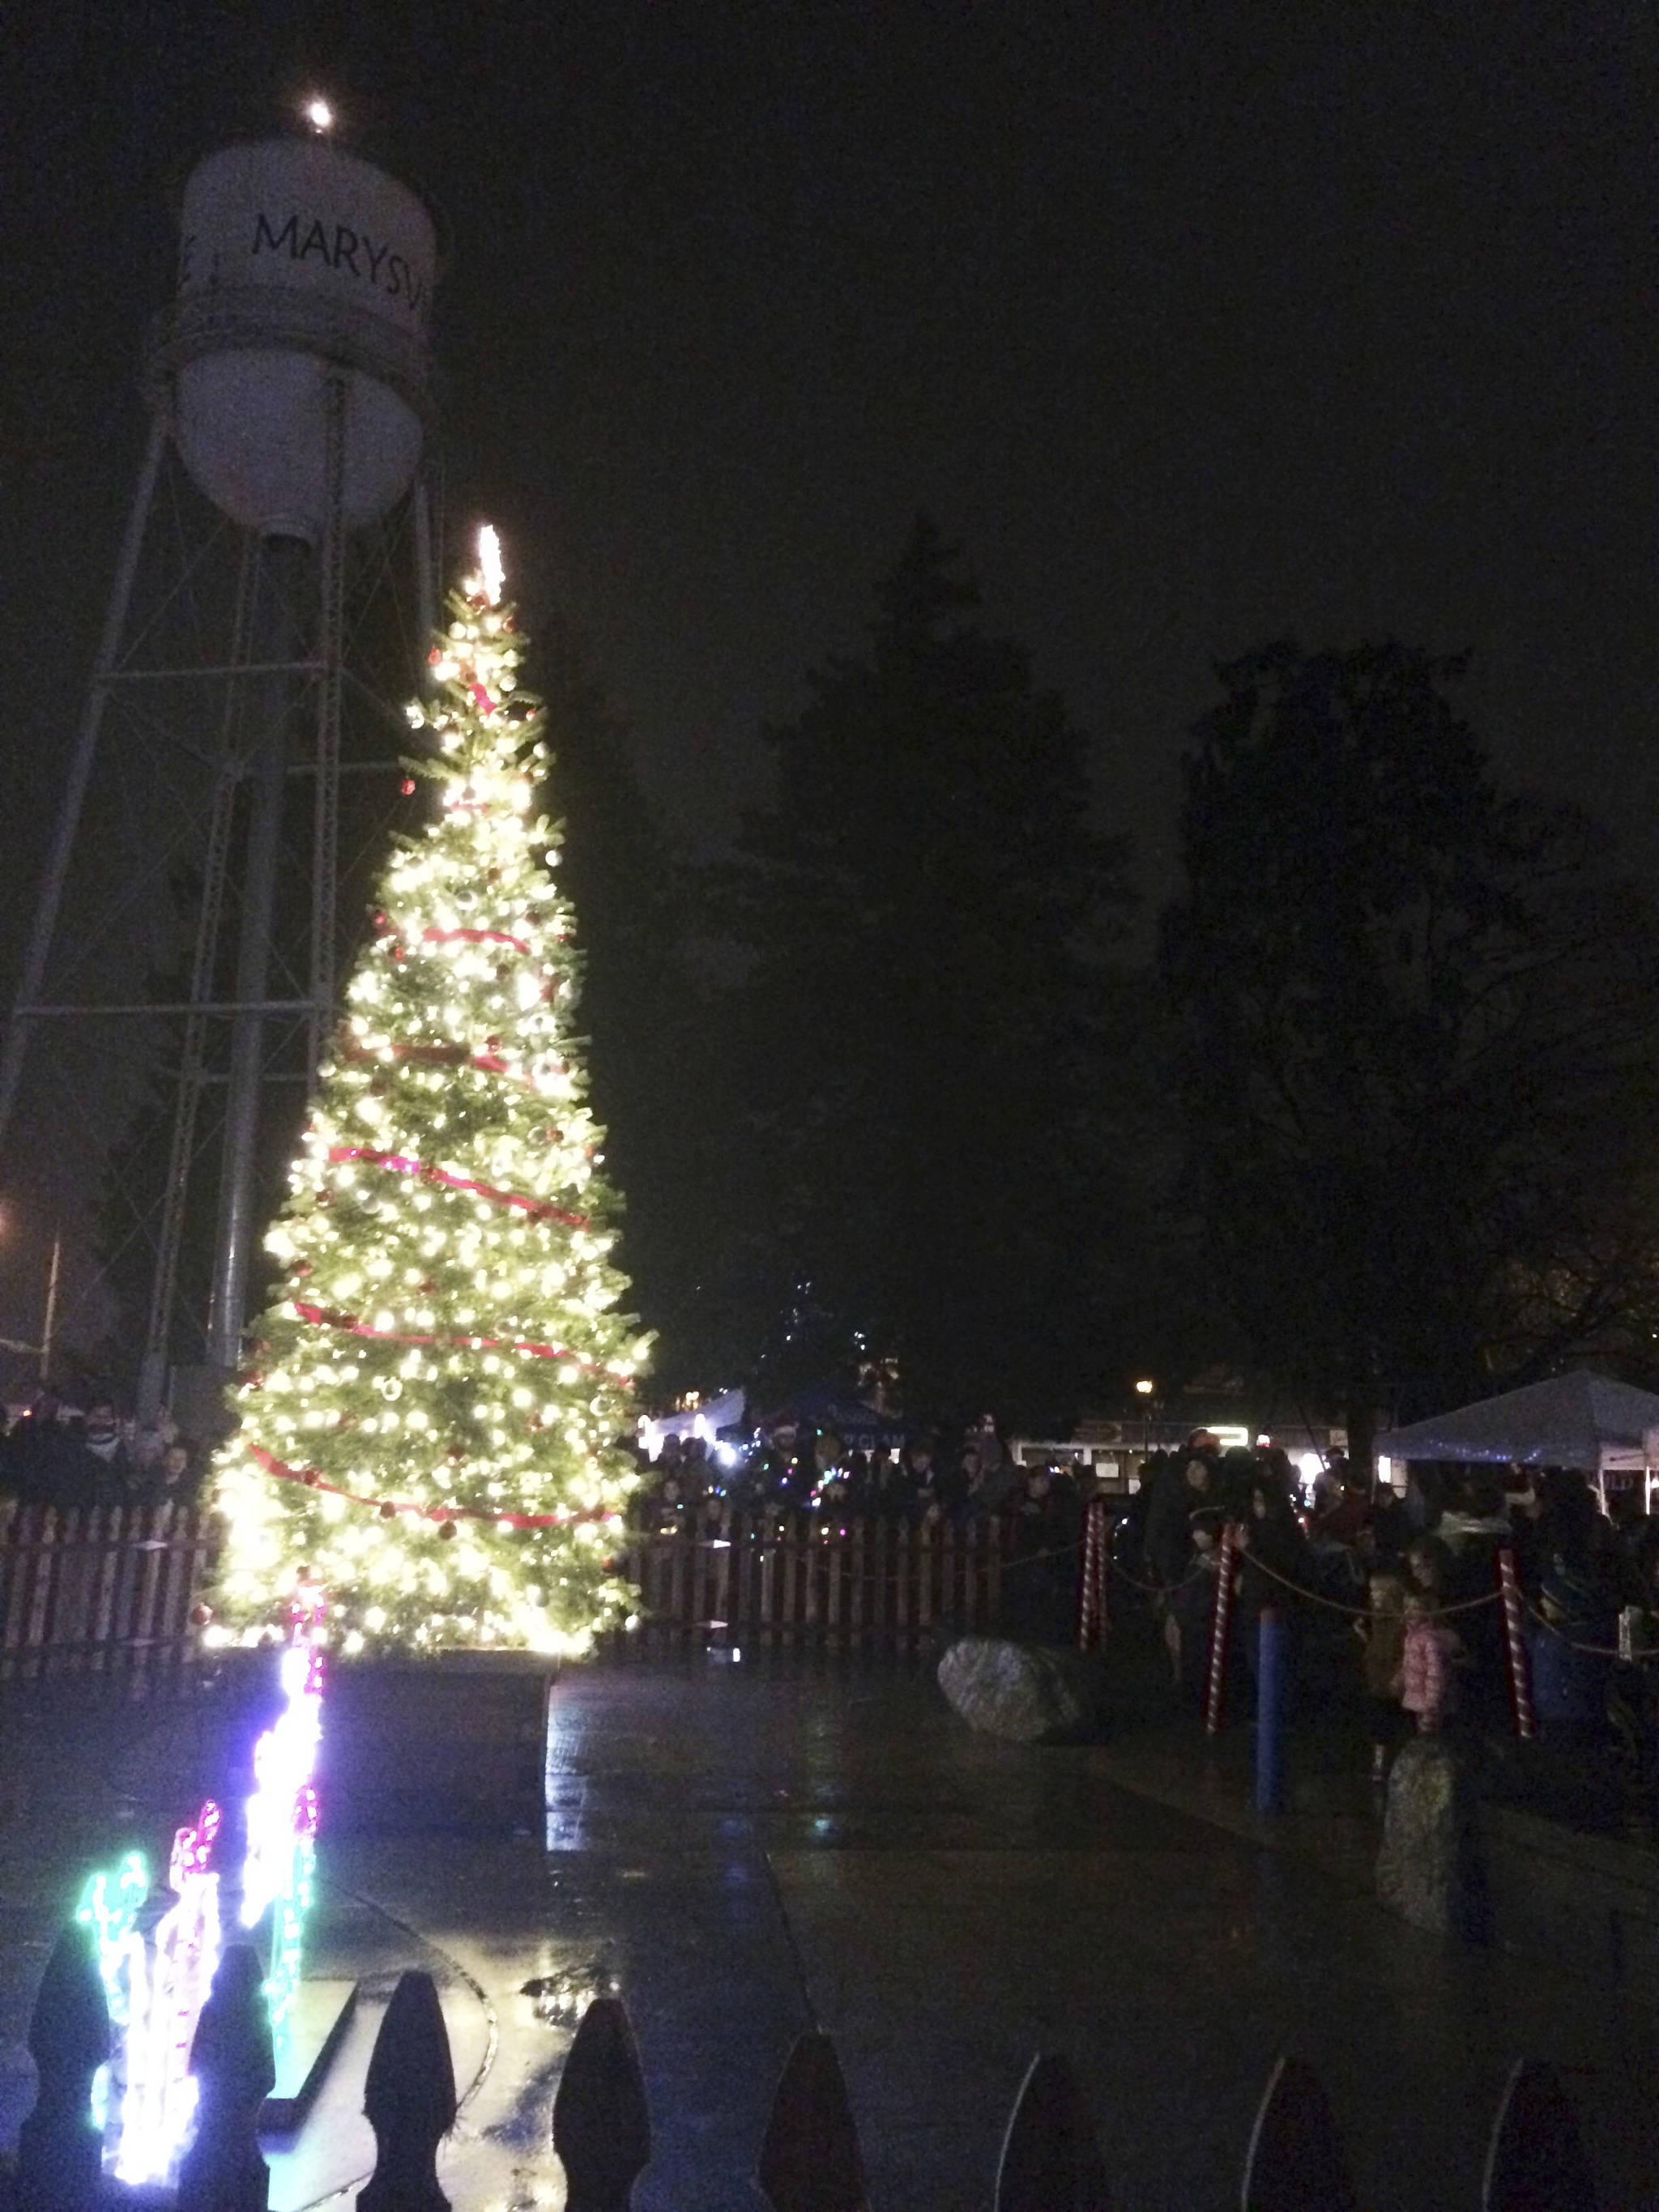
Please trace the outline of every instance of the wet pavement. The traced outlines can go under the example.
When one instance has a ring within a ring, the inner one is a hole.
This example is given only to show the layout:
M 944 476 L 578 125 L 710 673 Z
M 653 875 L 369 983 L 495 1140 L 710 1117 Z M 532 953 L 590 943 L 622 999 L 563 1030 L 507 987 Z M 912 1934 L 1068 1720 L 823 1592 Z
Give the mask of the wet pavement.
M 555 1690 L 544 1838 L 324 1839 L 314 1969 L 363 1974 L 368 1999 L 305 2131 L 273 2158 L 272 2212 L 344 2201 L 373 2159 L 357 2105 L 378 2006 L 401 1966 L 426 1965 L 441 1981 L 466 2106 L 441 2170 L 457 2212 L 561 2205 L 562 2181 L 548 2147 L 551 2100 L 579 2005 L 596 1988 L 619 1987 L 633 2019 L 652 2104 L 656 2153 L 635 2196 L 642 2212 L 702 2212 L 760 2204 L 750 2179 L 776 2077 L 795 2034 L 815 2024 L 835 2037 L 860 2127 L 875 2212 L 978 2212 L 988 2203 L 1006 2113 L 1035 2050 L 1066 2050 L 1093 2104 L 1119 2208 L 1218 2208 L 1233 2202 L 1255 2105 L 1275 2053 L 1291 2048 L 1318 2066 L 1348 2137 L 1364 2203 L 1384 2212 L 1477 2204 L 1485 2130 L 1510 2062 L 1522 2051 L 1562 2063 L 1584 2115 L 1609 2206 L 1659 2205 L 1659 2125 L 1649 2109 L 1659 2035 L 1648 2009 L 1555 1968 L 1422 1937 L 1383 1914 L 1363 1888 L 1363 1814 L 1301 1816 L 1304 1838 L 1341 1831 L 1331 1852 L 1265 1848 L 1224 1760 L 1185 1789 L 1203 1751 L 1151 1732 L 1102 1747 L 1025 1747 L 975 1736 L 947 1710 L 925 1668 L 807 1658 L 733 1664 L 701 1656 L 568 1671 Z M 215 1756 L 211 1727 L 149 1714 L 92 1741 L 64 1724 L 33 1738 L 30 1784 L 19 1784 L 15 1733 L 0 1721 L 0 2130 L 15 2129 L 26 1999 L 74 1861 L 196 1787 Z

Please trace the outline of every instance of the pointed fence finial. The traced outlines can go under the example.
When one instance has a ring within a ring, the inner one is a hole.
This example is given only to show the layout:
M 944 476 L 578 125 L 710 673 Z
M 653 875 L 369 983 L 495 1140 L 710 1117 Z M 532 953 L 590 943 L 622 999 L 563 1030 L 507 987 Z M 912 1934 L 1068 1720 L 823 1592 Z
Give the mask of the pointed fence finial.
M 89 2113 L 92 2076 L 110 2056 L 111 2027 L 106 1996 L 89 1929 L 76 1921 L 64 1928 L 47 1961 L 32 2016 L 27 2041 L 40 2080 L 36 2104 L 19 2132 L 16 2203 L 33 2212 L 90 2212 L 99 2196 L 103 2141 Z
M 1273 2071 L 1257 2114 L 1248 2154 L 1242 2197 L 1243 2212 L 1358 2212 L 1358 2203 L 1334 2118 L 1320 2081 L 1310 2068 L 1293 2057 L 1281 2057 Z
M 800 2036 L 788 2057 L 774 2100 L 757 2166 L 758 2186 L 777 2212 L 866 2212 L 866 2193 L 858 2138 L 841 2069 L 831 2041 L 815 2032 Z
M 265 2212 L 270 2178 L 257 2140 L 260 2110 L 276 2080 L 264 1965 L 251 1945 L 235 1943 L 224 1950 L 197 2023 L 189 2067 L 198 2085 L 197 2136 L 179 2167 L 177 2212 Z
M 1576 2111 L 1553 2066 L 1522 2059 L 1513 2068 L 1498 2107 L 1486 2160 L 1481 2202 L 1484 2212 L 1598 2212 L 1595 2181 L 1585 2156 Z
M 1093 2124 L 1072 2067 L 1063 2055 L 1051 2054 L 1034 2057 L 1012 2112 L 1002 2149 L 996 2186 L 995 2212 L 1109 2212 L 1109 2189 Z
M 637 2049 L 625 2008 L 619 1998 L 601 1996 L 589 2003 L 568 2054 L 555 2100 L 552 2124 L 553 2144 L 567 2176 L 567 2212 L 627 2212 L 634 2184 L 650 2160 L 652 2142 L 648 2106 Z
M 448 2201 L 438 2185 L 435 2166 L 438 2145 L 454 2123 L 458 2104 L 449 2042 L 435 1984 L 428 1973 L 413 1969 L 401 1974 L 376 2039 L 365 2082 L 363 2108 L 376 2136 L 377 2160 L 374 2173 L 356 2200 L 358 2212 L 448 2212 Z

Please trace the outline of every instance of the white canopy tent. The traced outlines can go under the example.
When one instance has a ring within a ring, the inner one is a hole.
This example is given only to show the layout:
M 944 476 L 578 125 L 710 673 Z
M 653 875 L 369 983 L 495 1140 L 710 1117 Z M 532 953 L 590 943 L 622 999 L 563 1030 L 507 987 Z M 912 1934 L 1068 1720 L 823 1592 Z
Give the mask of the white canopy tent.
M 744 1390 L 740 1387 L 710 1400 L 693 1410 L 641 1420 L 638 1432 L 653 1462 L 659 1456 L 665 1442 L 672 1436 L 685 1442 L 695 1437 L 702 1438 L 712 1449 L 720 1429 L 738 1425 L 743 1420 L 746 1401 Z
M 1441 1461 L 1563 1467 L 1591 1474 L 1659 1468 L 1659 1396 L 1589 1372 L 1577 1371 L 1482 1401 L 1381 1436 L 1376 1450 L 1391 1461 Z

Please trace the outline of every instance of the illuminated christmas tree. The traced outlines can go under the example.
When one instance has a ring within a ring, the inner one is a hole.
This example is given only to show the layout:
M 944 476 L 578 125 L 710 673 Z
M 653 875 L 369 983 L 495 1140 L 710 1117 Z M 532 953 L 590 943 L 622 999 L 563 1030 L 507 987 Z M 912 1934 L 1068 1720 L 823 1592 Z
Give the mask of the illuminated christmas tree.
M 281 1626 L 296 1587 L 321 1589 L 330 1643 L 343 1650 L 492 1646 L 575 1652 L 626 1609 L 627 1591 L 607 1570 L 631 1480 L 631 1461 L 612 1447 L 630 1420 L 629 1389 L 649 1346 L 617 1309 L 628 1285 L 610 1262 L 616 1202 L 600 1171 L 602 1133 L 588 1112 L 573 1022 L 578 975 L 570 907 L 555 884 L 559 831 L 533 810 L 547 763 L 537 703 L 517 686 L 520 639 L 500 597 L 499 557 L 491 532 L 432 657 L 438 696 L 410 716 L 432 735 L 434 755 L 416 767 L 438 784 L 437 820 L 394 852 L 282 1213 L 266 1243 L 285 1269 L 280 1294 L 254 1329 L 253 1369 L 236 1392 L 240 1428 L 221 1451 L 216 1469 L 227 1528 L 210 1640 L 255 1642 Z

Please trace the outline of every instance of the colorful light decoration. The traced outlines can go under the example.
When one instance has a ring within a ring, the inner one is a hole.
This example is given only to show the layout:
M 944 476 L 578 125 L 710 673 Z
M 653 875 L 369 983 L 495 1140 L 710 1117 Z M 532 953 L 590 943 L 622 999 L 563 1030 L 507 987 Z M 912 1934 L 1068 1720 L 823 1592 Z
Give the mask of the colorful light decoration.
M 94 2080 L 94 2118 L 107 2129 L 112 2073 L 121 2087 L 112 2146 L 112 2172 L 123 2183 L 170 2185 L 190 2137 L 198 2093 L 188 2066 L 198 2019 L 222 1950 L 219 1872 L 210 1863 L 223 1819 L 211 1800 L 174 1836 L 167 1878 L 173 1901 L 146 1935 L 140 1925 L 151 1893 L 149 1872 L 140 1854 L 129 1854 L 112 1874 L 97 1873 L 87 1883 L 76 1917 L 94 1932 L 99 1966 L 118 2039 L 116 2057 Z M 291 1642 L 279 1664 L 284 1709 L 253 1749 L 254 1790 L 246 1806 L 247 1849 L 241 1871 L 240 1925 L 251 1931 L 270 1918 L 269 1966 L 264 1988 L 276 2050 L 281 2051 L 301 1978 L 306 1918 L 313 1902 L 318 1809 L 314 1773 L 319 1736 L 325 1658 L 312 1642 L 322 1612 L 319 1593 L 305 1589 L 291 1610 Z
M 222 1816 L 212 1802 L 204 1804 L 195 1825 L 177 1830 L 170 1860 L 169 1885 L 176 1900 L 155 1925 L 148 1948 L 133 1936 L 129 1958 L 129 2015 L 125 2034 L 125 2087 L 120 2111 L 120 2134 L 114 2168 L 118 2179 L 138 2185 L 171 2179 L 195 2112 L 197 2090 L 188 2066 L 198 2021 L 222 1952 L 218 1875 L 208 1867 Z

